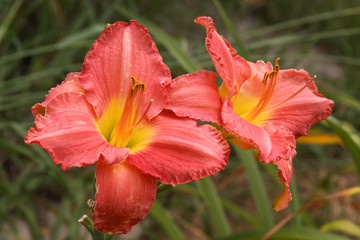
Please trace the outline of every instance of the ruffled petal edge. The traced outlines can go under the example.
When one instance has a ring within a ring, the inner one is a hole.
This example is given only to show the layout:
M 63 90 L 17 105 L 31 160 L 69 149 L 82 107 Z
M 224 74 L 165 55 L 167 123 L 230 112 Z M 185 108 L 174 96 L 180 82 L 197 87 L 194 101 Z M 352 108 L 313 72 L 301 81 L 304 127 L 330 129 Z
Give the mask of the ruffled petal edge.
M 216 74 L 209 71 L 197 71 L 197 72 L 180 76 L 172 80 L 172 81 L 167 87 L 167 100 L 165 108 L 173 111 L 178 117 L 189 117 L 195 119 L 199 119 L 202 121 L 210 121 L 221 125 L 221 116 L 220 118 L 222 102 L 216 83 Z
M 186 183 L 203 178 L 218 172 L 223 169 L 227 163 L 230 150 L 228 144 L 222 137 L 220 132 L 210 125 L 205 125 L 197 126 L 196 120 L 185 118 L 179 118 L 172 112 L 168 110 L 164 110 L 149 123 L 154 131 L 154 135 L 149 141 L 148 145 L 140 151 L 134 153 L 130 153 L 127 161 L 143 171 L 145 173 L 150 175 L 166 184 L 179 184 Z

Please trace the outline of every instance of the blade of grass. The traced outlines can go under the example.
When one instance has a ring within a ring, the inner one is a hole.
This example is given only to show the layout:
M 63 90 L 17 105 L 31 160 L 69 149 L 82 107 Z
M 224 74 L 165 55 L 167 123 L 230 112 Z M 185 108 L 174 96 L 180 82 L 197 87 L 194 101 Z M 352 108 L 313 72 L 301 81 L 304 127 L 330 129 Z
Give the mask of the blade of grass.
M 16 0 L 11 7 L 6 16 L 2 22 L 2 23 L 0 26 L 0 44 L 6 32 L 11 22 L 14 18 L 21 5 L 23 1 L 24 0 Z
M 20 232 L 14 220 L 10 217 L 7 220 L 7 224 L 8 224 L 10 229 L 12 233 L 11 237 L 12 236 L 14 240 L 21 240 Z M 8 231 L 5 232 L 7 233 L 0 233 L 0 240 L 6 240 L 5 236 L 1 235 L 2 234 L 6 235 L 4 234 L 10 235 Z
M 224 207 L 225 208 L 230 212 L 233 214 L 237 214 L 236 215 L 241 217 L 256 228 L 260 228 L 261 227 L 259 221 L 249 212 L 244 209 L 241 208 L 236 204 L 225 199 L 222 199 L 222 203 Z
M 290 201 L 289 206 L 292 212 L 296 211 L 297 208 L 298 210 L 301 206 L 301 201 L 296 186 L 296 182 L 295 171 L 293 174 L 292 181 L 290 187 L 291 192 L 292 196 L 292 201 Z M 279 178 L 277 173 L 278 171 L 277 167 L 273 164 L 261 164 L 268 173 L 273 180 L 278 186 L 282 188 L 283 184 L 279 181 Z M 298 215 L 294 217 L 294 221 L 293 222 L 295 226 L 299 226 L 299 227 L 303 225 L 303 222 L 306 222 L 307 225 L 312 226 L 313 226 L 313 224 L 310 217 L 307 213 L 308 212 L 303 212 Z
M 244 36 L 248 38 L 254 38 L 252 37 L 262 36 L 269 33 L 277 31 L 310 23 L 317 23 L 320 21 L 338 18 L 341 17 L 345 17 L 360 14 L 360 7 L 356 7 L 354 8 L 350 8 L 332 11 L 317 14 L 303 17 L 295 19 L 288 21 L 280 22 L 280 23 L 265 27 L 261 28 L 258 28 L 255 30 L 244 33 Z
M 87 38 L 97 35 L 104 29 L 104 24 L 95 24 L 81 31 L 77 32 L 58 42 L 54 44 L 45 45 L 38 47 L 21 51 L 8 55 L 2 56 L 0 59 L 0 64 L 2 64 L 18 60 L 24 58 L 28 57 L 47 53 L 62 50 L 68 48 L 80 48 L 85 47 L 91 45 L 92 41 L 86 41 Z
M 357 99 L 348 94 L 348 93 L 340 91 L 333 89 L 326 89 L 325 94 L 327 96 L 332 99 L 336 102 L 340 102 L 345 105 L 349 107 L 353 110 L 360 112 L 360 100 Z M 360 58 L 359 60 L 359 66 L 360 64 Z
M 155 233 L 154 229 L 152 227 L 148 226 L 141 221 L 139 224 L 139 225 L 143 231 L 146 235 L 146 237 L 150 240 L 159 240 L 159 239 Z
M 259 219 L 263 228 L 271 228 L 274 224 L 273 216 L 271 207 L 270 202 L 266 193 L 264 184 L 254 158 L 252 154 L 253 152 L 248 150 L 248 151 L 243 150 L 232 143 L 233 150 L 234 149 L 236 154 L 241 160 L 245 168 L 246 175 L 257 207 L 257 211 L 259 216 Z
M 159 202 L 155 200 L 150 212 L 149 215 L 153 217 L 162 227 L 168 235 L 170 239 L 175 240 L 185 240 L 186 238 L 183 234 L 182 232 L 169 215 Z
M 357 171 L 358 179 L 360 182 L 360 140 L 359 135 L 353 128 L 349 123 L 343 123 L 338 120 L 335 117 L 331 116 L 329 118 L 323 121 L 325 123 L 329 125 L 339 136 L 342 140 L 346 148 L 350 153 L 351 154 L 355 164 Z
M 300 208 L 302 204 L 296 187 L 296 181 L 295 172 L 293 172 L 292 180 L 291 182 L 290 189 L 292 196 L 292 200 L 289 204 L 289 206 L 291 210 L 291 212 L 293 212 Z M 293 222 L 292 222 L 294 226 L 301 227 L 303 224 L 303 215 L 307 212 L 303 212 L 298 215 L 294 217 Z
M 284 228 L 280 230 L 272 236 L 271 240 L 327 240 L 350 240 L 350 239 L 342 236 L 317 230 L 318 229 L 303 227 L 287 227 L 289 228 Z M 257 240 L 261 239 L 261 236 L 267 231 L 262 229 L 262 230 L 243 231 L 243 232 L 234 235 L 226 238 L 216 239 L 219 240 L 237 240 L 241 239 L 252 240 Z
M 332 194 L 315 199 L 311 201 L 304 205 L 299 209 L 287 216 L 279 222 L 262 237 L 262 240 L 267 240 L 269 239 L 280 230 L 284 227 L 286 223 L 287 223 L 294 217 L 305 210 L 318 206 L 326 201 L 332 200 L 337 198 L 348 197 L 359 194 L 360 192 L 360 186 L 355 186 L 357 187 L 352 187 Z
M 45 168 L 47 168 L 49 172 L 50 175 L 51 173 L 64 189 L 69 196 L 73 199 L 75 199 L 75 194 L 71 187 L 69 186 L 73 184 L 69 182 L 65 176 L 65 173 L 60 170 L 56 165 L 54 165 L 50 158 L 50 157 L 44 150 L 37 146 L 30 146 L 30 148 L 36 153 L 37 157 L 35 158 L 29 158 L 32 159 L 36 159 L 36 163 L 42 162 Z M 26 132 L 27 126 L 24 126 L 24 124 L 13 122 L 9 122 L 11 123 L 8 123 L 9 128 L 12 128 L 16 133 L 16 134 L 22 138 L 25 136 Z
M 355 237 L 360 237 L 360 226 L 357 224 L 347 219 L 339 219 L 341 220 L 337 220 L 329 222 L 320 227 L 322 231 L 337 231 L 341 232 L 346 233 Z
M 35 72 L 10 79 L 7 79 L 6 82 L 0 83 L 0 87 L 3 89 L 0 89 L 0 95 L 5 93 L 19 91 L 28 87 L 36 81 L 37 81 L 42 78 L 42 84 L 47 79 L 58 76 L 63 76 L 63 74 L 65 78 L 64 72 L 70 72 L 74 71 L 79 70 L 81 69 L 81 65 L 80 63 L 78 64 L 74 64 L 57 67 L 54 67 L 49 69 L 45 69 L 41 71 L 37 71 Z
M 224 207 L 225 208 L 232 213 L 242 218 L 252 225 L 256 227 L 260 227 L 259 221 L 250 213 L 245 210 L 246 209 L 241 208 L 236 204 L 226 199 L 222 198 L 221 197 L 221 201 Z M 182 185 L 178 185 L 173 189 L 177 190 L 191 194 L 195 196 L 202 196 L 202 195 L 198 189 L 189 185 L 190 184 L 184 184 Z
M 36 215 L 34 212 L 34 208 L 32 207 L 25 206 L 24 204 L 20 203 L 17 206 L 17 210 L 23 215 L 24 219 L 26 222 L 30 232 L 33 240 L 40 240 L 44 238 L 41 235 L 39 225 L 38 227 L 36 219 Z
M 56 221 L 53 226 L 49 237 L 50 240 L 56 240 L 58 237 L 59 232 L 65 219 L 66 215 L 67 214 L 71 211 L 69 198 L 68 200 L 66 197 L 62 202 L 60 207 L 56 213 Z
M 294 60 L 302 60 L 306 59 L 306 61 L 311 62 L 331 62 L 344 64 L 349 65 L 360 66 L 360 58 L 353 57 L 347 56 L 334 55 L 326 54 L 291 54 L 283 53 L 285 54 L 281 54 L 282 60 L 287 60 L 285 59 Z M 259 55 L 255 54 L 251 57 L 254 57 L 256 59 L 272 59 L 272 56 L 268 56 L 263 54 Z M 197 56 L 197 60 L 202 58 Z
M 150 34 L 170 52 L 173 56 L 181 65 L 187 72 L 194 72 L 202 68 L 198 65 L 189 54 L 182 50 L 178 43 L 165 32 L 155 24 L 147 19 L 144 18 L 132 12 L 128 9 L 122 6 L 115 9 L 121 14 L 128 18 L 135 19 L 149 29 Z
M 303 34 L 290 35 L 280 36 L 282 37 L 267 38 L 264 40 L 256 41 L 252 42 L 247 45 L 247 49 L 250 50 L 259 49 L 259 48 L 275 46 L 301 41 L 315 41 L 323 39 L 340 37 L 351 36 L 359 35 L 360 33 L 360 27 L 355 27 L 357 28 L 352 28 L 332 30 L 320 32 Z
M 207 177 L 196 181 L 196 183 L 202 195 L 208 206 L 212 216 L 212 219 L 216 228 L 219 237 L 223 237 L 229 235 L 231 232 L 229 224 L 227 219 L 222 205 L 218 194 L 212 181 L 210 177 Z
M 237 48 L 238 54 L 242 56 L 243 58 L 248 59 L 249 56 L 241 39 L 235 28 L 224 9 L 219 1 L 220 0 L 213 0 L 213 2 L 215 6 L 227 28 L 232 35 L 237 46 Z
M 46 92 L 35 92 L 37 93 L 18 94 L 17 93 L 18 98 L 17 100 L 11 102 L 5 103 L 0 103 L 0 111 L 4 111 L 9 110 L 13 108 L 16 108 L 24 106 L 29 105 L 29 102 L 34 102 L 39 101 L 45 97 L 42 97 L 46 95 Z M 14 98 L 16 99 L 15 96 L 11 96 L 7 98 Z

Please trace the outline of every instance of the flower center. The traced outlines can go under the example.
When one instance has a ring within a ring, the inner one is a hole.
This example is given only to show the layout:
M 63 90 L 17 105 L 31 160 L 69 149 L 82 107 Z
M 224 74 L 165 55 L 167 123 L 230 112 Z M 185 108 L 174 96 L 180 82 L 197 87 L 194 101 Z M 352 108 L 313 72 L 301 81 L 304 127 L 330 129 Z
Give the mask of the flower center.
M 262 86 L 260 96 L 253 96 L 250 94 L 247 95 L 246 92 L 241 93 L 239 89 L 237 95 L 232 98 L 234 105 L 234 111 L 240 116 L 247 121 L 252 123 L 256 125 L 261 125 L 269 118 L 271 114 L 271 110 L 293 98 L 301 92 L 312 83 L 314 78 L 310 79 L 305 85 L 284 99 L 280 101 L 275 103 L 273 102 L 270 104 L 271 99 L 274 93 L 277 82 L 278 72 L 279 74 L 280 68 L 278 62 L 281 58 L 277 58 L 275 62 L 275 66 L 271 72 L 265 72 L 262 82 Z
M 144 109 L 141 105 L 143 98 L 143 93 L 145 90 L 145 84 L 131 75 L 132 83 L 126 98 L 122 101 L 116 98 L 111 100 L 101 117 L 98 123 L 100 131 L 110 144 L 116 147 L 126 147 L 130 148 L 130 152 L 133 152 L 146 145 L 147 140 L 152 136 L 152 128 L 147 124 L 148 122 L 145 116 L 152 104 L 152 98 L 149 103 Z
M 259 100 L 255 107 L 252 108 L 249 112 L 245 113 L 242 117 L 248 121 L 250 122 L 254 121 L 259 114 L 264 111 L 267 106 L 269 103 L 274 92 L 275 86 L 276 86 L 277 76 L 280 69 L 278 62 L 281 58 L 277 58 L 275 62 L 275 65 L 273 69 L 269 74 L 269 72 L 265 72 L 262 83 L 262 88 Z

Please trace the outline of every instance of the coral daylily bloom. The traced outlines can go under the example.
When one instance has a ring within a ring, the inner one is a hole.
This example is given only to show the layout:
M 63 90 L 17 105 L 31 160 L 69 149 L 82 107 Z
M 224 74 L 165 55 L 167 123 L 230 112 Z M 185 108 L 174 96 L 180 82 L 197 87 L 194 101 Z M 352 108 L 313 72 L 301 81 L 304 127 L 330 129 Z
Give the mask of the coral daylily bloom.
M 333 102 L 319 94 L 313 80 L 306 71 L 292 69 L 280 70 L 277 58 L 274 68 L 270 63 L 260 61 L 253 63 L 241 58 L 226 40 L 218 34 L 210 17 L 199 17 L 194 20 L 205 27 L 207 33 L 206 46 L 216 69 L 223 81 L 222 85 L 217 90 L 216 81 L 216 74 L 209 72 L 198 73 L 204 77 L 196 77 L 192 74 L 179 77 L 170 84 L 169 98 L 167 106 L 172 108 L 178 116 L 187 116 L 205 121 L 212 121 L 223 128 L 223 134 L 226 139 L 245 149 L 255 148 L 259 150 L 259 157 L 262 162 L 276 164 L 279 169 L 279 179 L 284 185 L 284 191 L 274 203 L 273 209 L 280 210 L 288 206 L 291 196 L 289 188 L 292 175 L 292 161 L 296 154 L 295 147 L 296 143 L 295 139 L 307 133 L 312 125 L 326 118 L 331 114 Z M 180 96 L 184 95 L 181 102 L 175 100 Z M 195 106 L 188 100 L 197 101 Z M 185 96 L 194 96 L 187 99 Z M 202 94 L 198 94 L 200 88 Z
M 115 234 L 126 233 L 148 213 L 154 200 L 157 188 L 156 183 L 157 179 L 166 184 L 178 184 L 193 181 L 215 173 L 225 167 L 229 152 L 228 145 L 215 128 L 207 125 L 198 126 L 194 119 L 177 117 L 170 109 L 163 109 L 166 102 L 167 87 L 171 80 L 170 71 L 163 62 L 156 47 L 146 29 L 135 21 L 129 23 L 118 22 L 105 29 L 86 56 L 81 73 L 70 73 L 62 84 L 51 90 L 44 101 L 35 105 L 32 110 L 37 119 L 25 137 L 26 144 L 37 144 L 49 152 L 54 163 L 60 164 L 63 169 L 86 166 L 96 163 L 96 190 L 93 220 L 96 229 L 103 232 Z

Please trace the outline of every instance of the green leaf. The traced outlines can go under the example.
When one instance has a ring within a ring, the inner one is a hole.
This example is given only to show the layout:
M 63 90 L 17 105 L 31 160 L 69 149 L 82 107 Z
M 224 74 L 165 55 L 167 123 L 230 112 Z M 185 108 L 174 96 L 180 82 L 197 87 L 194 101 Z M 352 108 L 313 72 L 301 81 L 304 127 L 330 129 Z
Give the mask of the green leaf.
M 162 227 L 168 235 L 170 239 L 175 240 L 185 240 L 186 238 L 183 234 L 182 232 L 169 215 L 159 202 L 155 200 L 150 212 L 149 215 L 155 219 Z
M 327 123 L 339 136 L 342 140 L 346 148 L 350 153 L 351 154 L 357 169 L 358 180 L 360 181 L 360 142 L 359 133 L 355 130 L 351 124 L 343 122 L 341 122 L 331 115 L 328 119 L 324 120 L 324 123 Z
M 329 89 L 329 90 L 325 92 L 325 95 L 330 98 L 334 100 L 335 102 L 339 102 L 349 107 L 353 110 L 360 112 L 360 100 L 357 99 L 350 95 L 344 91 L 339 91 L 335 89 Z M 360 64 L 360 59 L 358 59 L 359 61 L 359 66 Z
M 247 177 L 257 208 L 257 210 L 262 227 L 267 228 L 274 226 L 274 222 L 273 217 L 271 205 L 266 193 L 264 184 L 254 158 L 252 154 L 253 152 L 249 150 L 243 150 L 232 143 L 232 146 L 235 151 L 237 155 L 241 160 L 244 166 Z
M 28 207 L 28 206 L 22 203 L 18 203 L 17 208 L 18 211 L 22 214 L 31 234 L 33 240 L 39 240 L 43 239 L 41 235 L 40 227 L 37 224 L 36 218 L 36 214 L 32 207 Z
M 56 43 L 42 46 L 30 49 L 23 50 L 9 55 L 2 56 L 0 59 L 0 64 L 2 64 L 17 60 L 28 57 L 47 53 L 61 50 L 69 48 L 77 48 L 81 47 L 90 46 L 91 42 L 84 40 L 95 35 L 97 35 L 104 29 L 105 25 L 101 24 L 95 24 L 81 31 L 79 31 Z
M 283 228 L 273 235 L 270 239 L 273 240 L 351 240 L 347 238 L 342 236 L 341 236 L 325 232 L 323 232 L 313 228 L 295 227 L 291 227 L 287 228 Z M 267 230 L 261 229 L 263 230 L 244 231 L 238 234 L 233 235 L 229 237 L 217 239 L 220 240 L 237 240 L 241 239 L 252 240 L 258 240 L 262 238 L 267 232 Z
M 326 231 L 337 231 L 345 233 L 347 233 L 356 237 L 360 237 L 360 226 L 346 219 L 341 219 L 343 220 L 337 220 L 327 223 L 321 227 L 321 230 Z
M 225 213 L 218 194 L 212 181 L 210 177 L 207 177 L 200 180 L 196 181 L 197 185 L 205 200 L 210 210 L 212 217 L 212 219 L 217 230 L 218 236 L 221 236 L 220 237 L 229 235 L 231 232 Z
M 23 1 L 24 0 L 16 0 L 13 4 L 9 11 L 8 12 L 6 16 L 2 21 L 1 25 L 0 26 L 0 44 L 6 32 L 11 22 L 14 18 L 21 5 Z
M 296 34 L 286 35 L 279 37 L 268 38 L 264 40 L 250 42 L 247 46 L 247 49 L 250 50 L 258 49 L 264 47 L 280 46 L 286 44 L 301 41 L 317 41 L 322 39 L 342 37 L 359 35 L 360 33 L 360 27 L 355 27 L 357 28 L 352 28 L 332 30 L 320 32 L 304 34 Z
M 256 217 L 246 210 L 240 207 L 236 204 L 224 198 L 221 198 L 221 201 L 225 209 L 226 209 L 233 214 L 234 214 L 242 218 L 255 227 L 261 227 L 259 222 Z M 195 196 L 202 196 L 202 195 L 199 190 L 194 187 L 193 187 L 188 184 L 181 184 L 183 185 L 178 185 L 173 189 L 178 190 L 191 194 Z
M 213 2 L 219 13 L 225 25 L 232 35 L 236 44 L 238 49 L 237 50 L 238 52 L 243 58 L 248 59 L 248 54 L 242 41 L 234 26 L 231 21 L 226 12 L 222 6 L 219 0 L 213 0 Z
M 350 7 L 352 8 L 342 9 L 316 14 L 299 18 L 290 20 L 291 21 L 284 21 L 277 24 L 272 25 L 261 28 L 257 28 L 256 30 L 250 31 L 244 34 L 247 38 L 252 38 L 256 36 L 263 36 L 266 34 L 298 26 L 305 24 L 317 23 L 320 21 L 338 18 L 341 17 L 345 17 L 360 14 L 360 7 Z

